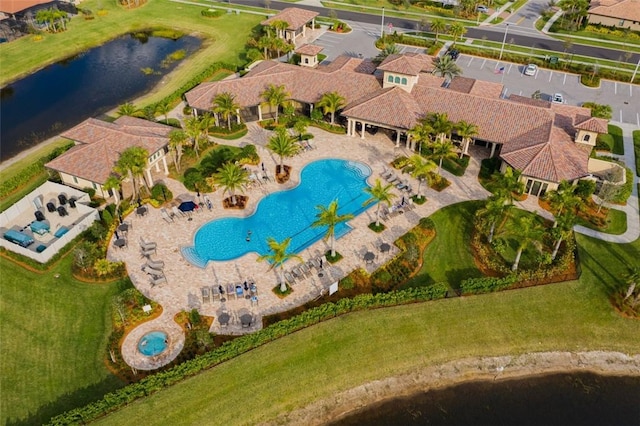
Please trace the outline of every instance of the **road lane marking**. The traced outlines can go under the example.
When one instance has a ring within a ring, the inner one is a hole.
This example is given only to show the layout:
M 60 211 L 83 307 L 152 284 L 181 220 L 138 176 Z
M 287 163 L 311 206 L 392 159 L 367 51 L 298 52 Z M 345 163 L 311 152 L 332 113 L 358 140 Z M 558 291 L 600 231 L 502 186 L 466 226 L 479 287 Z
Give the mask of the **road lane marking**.
M 525 16 L 521 17 L 515 24 L 517 26 L 521 24 L 526 18 Z
M 470 67 L 474 59 L 474 57 L 471 57 L 468 63 L 467 67 Z
M 565 85 L 567 76 L 566 72 L 565 74 L 564 72 L 563 85 Z
M 623 116 L 622 112 L 623 112 L 621 108 L 620 110 L 620 122 L 624 122 L 622 120 Z
M 617 82 L 614 82 L 614 94 L 617 95 Z
M 630 97 L 632 97 L 632 92 L 633 84 L 629 84 Z
M 514 64 L 510 64 L 508 70 L 507 69 L 507 73 L 508 75 L 510 71 L 513 65 Z
M 484 59 L 480 68 L 481 69 L 483 69 L 485 65 L 486 61 L 486 59 Z
M 549 79 L 549 83 L 551 81 L 553 74 L 553 72 L 550 72 Z

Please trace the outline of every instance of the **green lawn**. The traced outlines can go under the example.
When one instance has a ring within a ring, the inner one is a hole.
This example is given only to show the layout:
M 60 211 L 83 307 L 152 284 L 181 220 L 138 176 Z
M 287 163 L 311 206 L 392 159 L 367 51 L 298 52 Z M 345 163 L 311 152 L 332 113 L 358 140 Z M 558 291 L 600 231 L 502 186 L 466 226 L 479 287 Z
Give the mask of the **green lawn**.
M 613 140 L 613 144 L 611 152 L 618 155 L 624 155 L 624 143 L 623 132 L 621 128 L 617 126 L 609 124 L 608 127 L 608 133 L 612 136 Z
M 26 424 L 42 424 L 52 416 L 99 398 L 105 393 L 121 386 L 121 382 L 109 373 L 104 364 L 107 337 L 110 332 L 110 296 L 117 290 L 118 284 L 86 284 L 74 280 L 70 273 L 70 262 L 71 256 L 67 256 L 50 271 L 42 274 L 31 272 L 5 259 L 0 257 L 1 286 L 0 311 L 0 386 L 2 390 L 0 402 L 0 423 L 6 424 L 12 421 L 20 421 Z
M 640 130 L 636 130 L 632 132 L 633 136 L 634 148 L 636 167 L 636 175 L 640 177 Z
M 621 285 L 620 277 L 640 256 L 640 241 L 625 245 L 612 245 L 578 235 L 582 272 L 581 280 L 487 295 L 448 299 L 432 302 L 349 314 L 301 331 L 259 348 L 131 405 L 101 420 L 99 424 L 136 425 L 143 418 L 147 424 L 205 424 L 214 419 L 217 424 L 256 424 L 367 382 L 470 356 L 491 356 L 543 351 L 611 350 L 637 354 L 640 337 L 640 322 L 616 315 L 608 301 L 608 294 Z M 449 263 L 457 262 L 453 256 Z
M 480 272 L 476 267 L 470 247 L 471 234 L 473 227 L 473 219 L 475 211 L 481 206 L 483 202 L 470 202 L 451 205 L 438 211 L 431 216 L 436 226 L 436 236 L 426 249 L 423 255 L 423 266 L 416 276 L 402 287 L 408 287 L 428 285 L 440 282 L 446 282 L 454 288 L 458 288 L 460 283 L 463 279 L 482 276 Z
M 85 20 L 80 17 L 72 19 L 66 32 L 55 34 L 46 34 L 42 41 L 35 41 L 29 36 L 0 45 L 0 61 L 2 65 L 1 86 L 44 66 L 103 43 L 117 36 L 136 30 L 161 27 L 175 28 L 184 32 L 204 38 L 202 48 L 185 61 L 173 71 L 170 78 L 165 78 L 166 83 L 145 96 L 145 102 L 151 103 L 160 100 L 177 89 L 200 71 L 205 69 L 214 60 L 239 65 L 247 62 L 243 56 L 245 44 L 253 27 L 264 17 L 251 14 L 227 14 L 215 19 L 202 17 L 199 12 L 207 6 L 195 6 L 163 0 L 153 0 L 138 9 L 127 11 L 117 6 L 116 2 L 107 2 L 100 0 L 87 0 L 82 3 L 82 7 L 97 12 L 101 7 L 108 12 L 106 16 L 96 15 L 94 20 Z
M 627 216 L 625 212 L 620 210 L 614 209 L 610 209 L 609 214 L 606 221 L 606 225 L 603 227 L 597 227 L 592 223 L 577 216 L 577 224 L 584 226 L 588 228 L 607 233 L 617 235 L 623 234 L 627 229 Z

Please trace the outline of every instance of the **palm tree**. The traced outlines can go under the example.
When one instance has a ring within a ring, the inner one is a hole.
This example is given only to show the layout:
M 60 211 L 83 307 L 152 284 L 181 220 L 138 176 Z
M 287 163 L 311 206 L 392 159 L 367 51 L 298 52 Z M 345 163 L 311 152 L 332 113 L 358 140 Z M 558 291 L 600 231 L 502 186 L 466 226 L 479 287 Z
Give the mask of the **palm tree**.
M 430 156 L 434 158 L 439 160 L 437 172 L 439 175 L 442 167 L 442 163 L 445 158 L 452 159 L 457 158 L 457 153 L 455 152 L 455 148 L 453 144 L 450 140 L 446 139 L 445 140 L 439 141 L 431 145 L 431 152 Z
M 185 126 L 184 130 L 186 134 L 189 138 L 191 145 L 193 148 L 197 158 L 199 158 L 199 145 L 198 140 L 201 133 L 200 122 L 197 117 L 190 117 L 183 122 Z
M 353 219 L 354 215 L 350 214 L 338 215 L 338 201 L 334 200 L 326 207 L 321 205 L 317 206 L 318 212 L 316 221 L 311 224 L 312 227 L 327 227 L 324 239 L 330 241 L 331 258 L 336 256 L 334 245 L 335 241 L 335 227 L 339 224 L 347 221 Z
M 423 157 L 424 156 L 417 154 L 413 154 L 409 159 L 409 163 L 408 170 L 411 175 L 419 180 L 418 195 L 420 198 L 424 198 L 424 196 L 421 192 L 423 181 L 431 182 L 431 172 L 436 168 L 436 164 L 432 161 Z
M 165 101 L 160 103 L 156 105 L 156 112 L 162 115 L 164 115 L 165 119 L 165 124 L 168 124 L 168 114 L 171 110 L 171 107 L 169 103 Z
M 289 27 L 289 25 L 286 21 L 280 20 L 276 20 L 271 23 L 270 27 L 276 30 L 276 37 L 281 37 L 283 40 L 285 37 L 285 33 L 284 35 L 285 30 Z
M 232 162 L 228 162 L 223 165 L 213 177 L 215 182 L 224 188 L 223 193 L 229 192 L 231 199 L 231 204 L 235 206 L 237 204 L 236 191 L 244 192 L 244 189 L 249 180 L 248 176 L 248 172 L 238 165 Z
M 227 127 L 231 130 L 231 116 L 237 114 L 237 112 L 240 108 L 240 106 L 235 100 L 236 96 L 228 92 L 224 92 L 217 95 L 213 100 L 213 109 L 214 113 L 221 115 L 223 119 L 227 121 Z
M 261 95 L 265 100 L 271 107 L 275 107 L 275 122 L 278 123 L 278 110 L 286 101 L 290 97 L 290 93 L 287 92 L 284 85 L 277 86 L 271 83 L 268 87 Z
M 477 126 L 471 123 L 462 120 L 455 124 L 456 131 L 458 135 L 462 138 L 462 145 L 463 147 L 461 155 L 468 154 L 468 148 L 473 137 L 477 135 L 479 130 Z
M 264 36 L 257 40 L 256 46 L 264 51 L 263 52 L 264 59 L 269 59 L 269 51 L 273 49 L 275 42 L 275 38 L 268 36 Z
M 430 24 L 430 31 L 435 33 L 435 39 L 436 43 L 438 41 L 438 37 L 440 32 L 444 32 L 446 29 L 446 23 L 443 19 L 437 18 L 432 20 Z
M 440 76 L 440 77 L 444 77 L 446 81 L 450 81 L 454 77 L 462 74 L 462 70 L 456 63 L 449 55 L 443 55 L 445 56 L 436 57 L 434 61 L 433 60 L 434 68 L 433 73 Z
M 476 212 L 476 217 L 480 225 L 484 225 L 489 227 L 488 232 L 487 241 L 491 243 L 498 223 L 510 206 L 505 205 L 505 201 L 502 197 L 494 195 L 495 196 L 490 197 L 484 207 Z
M 570 236 L 574 226 L 576 222 L 576 216 L 568 211 L 563 214 L 556 215 L 556 220 L 554 224 L 553 233 L 556 238 L 556 242 L 551 256 L 551 260 L 555 260 L 561 244 L 563 240 Z
M 261 256 L 256 260 L 261 261 L 267 261 L 270 263 L 269 272 L 275 268 L 279 269 L 280 292 L 283 293 L 287 291 L 287 285 L 284 276 L 284 263 L 291 259 L 297 259 L 302 262 L 302 258 L 296 254 L 291 253 L 287 253 L 287 250 L 291 241 L 291 238 L 287 238 L 280 243 L 278 243 L 274 238 L 270 237 L 266 240 L 270 250 L 270 252 Z
M 461 23 L 459 22 L 455 22 L 449 26 L 448 33 L 453 37 L 454 41 L 453 45 L 455 46 L 457 39 L 465 34 L 467 31 L 466 27 Z
M 115 174 L 111 174 L 107 179 L 102 186 L 105 190 L 109 191 L 110 190 L 115 192 L 114 196 L 117 200 L 116 205 L 116 214 L 118 211 L 119 204 L 122 198 L 121 193 L 122 182 L 121 177 Z
M 495 182 L 497 186 L 495 193 L 500 195 L 509 205 L 513 205 L 515 199 L 515 195 L 521 195 L 524 191 L 524 183 L 520 180 L 521 172 L 513 169 L 508 165 L 504 173 L 495 173 Z
M 130 102 L 127 102 L 121 105 L 120 105 L 116 113 L 119 117 L 122 116 L 130 116 L 135 117 L 139 115 L 141 110 L 137 108 L 134 104 Z
M 270 138 L 266 148 L 268 149 L 280 157 L 280 162 L 279 167 L 280 173 L 284 173 L 284 166 L 283 162 L 285 157 L 287 158 L 295 156 L 300 151 L 300 145 L 296 143 L 294 139 L 287 133 L 286 129 L 280 127 L 275 130 L 274 135 Z
M 544 197 L 549 203 L 555 214 L 556 218 L 554 224 L 554 229 L 558 224 L 559 216 L 563 215 L 565 208 L 568 209 L 567 213 L 573 213 L 568 210 L 575 208 L 580 203 L 580 198 L 575 195 L 573 185 L 567 181 L 563 179 L 556 190 L 547 192 Z
M 431 137 L 434 132 L 433 128 L 428 121 L 423 119 L 412 128 L 409 132 L 411 139 L 418 142 L 418 153 L 422 153 L 422 143 L 429 144 L 431 141 Z
M 448 119 L 447 113 L 432 113 L 426 116 L 426 120 L 431 126 L 436 136 L 436 140 L 442 141 L 446 139 L 450 139 L 452 131 L 454 127 L 454 123 Z
M 378 63 L 380 63 L 386 59 L 389 55 L 396 54 L 400 52 L 399 48 L 394 44 L 396 43 L 385 43 L 384 47 L 383 48 L 380 52 L 373 60 L 373 62 Z
M 180 168 L 181 160 L 183 152 L 183 147 L 187 141 L 188 137 L 184 131 L 179 129 L 174 129 L 169 134 L 169 149 L 174 152 L 174 163 L 177 171 L 179 172 Z
M 362 204 L 366 206 L 372 203 L 377 203 L 376 216 L 376 226 L 379 227 L 380 225 L 380 209 L 382 202 L 390 206 L 394 197 L 398 196 L 390 191 L 393 189 L 393 184 L 382 185 L 381 180 L 377 178 L 373 187 L 367 187 L 363 190 L 372 196 Z
M 306 133 L 308 127 L 307 122 L 303 119 L 298 119 L 294 122 L 293 129 L 297 134 L 297 136 L 298 140 L 302 140 L 303 135 Z
M 344 97 L 340 95 L 337 91 L 325 93 L 317 104 L 317 108 L 318 107 L 323 109 L 324 114 L 331 114 L 331 124 L 334 125 L 335 112 L 342 108 L 345 104 L 346 101 Z
M 515 237 L 518 243 L 516 257 L 512 266 L 512 271 L 516 271 L 518 268 L 522 253 L 527 247 L 531 246 L 535 248 L 539 251 L 541 250 L 541 243 L 540 241 L 544 233 L 544 230 L 541 224 L 537 221 L 537 217 L 531 213 L 513 218 L 513 228 L 507 232 L 505 234 Z
M 629 286 L 625 292 L 625 295 L 623 299 L 623 303 L 633 296 L 630 302 L 630 306 L 634 311 L 636 307 L 640 302 L 640 291 L 634 297 L 634 293 L 640 283 L 640 267 L 634 266 L 629 271 L 624 277 L 626 282 Z
M 144 148 L 134 146 L 126 149 L 121 154 L 114 168 L 117 173 L 121 175 L 128 175 L 133 184 L 134 194 L 134 198 L 139 199 L 139 191 L 137 183 L 138 178 L 142 175 L 144 184 L 148 186 L 146 181 L 144 178 L 144 174 L 148 160 L 149 154 Z

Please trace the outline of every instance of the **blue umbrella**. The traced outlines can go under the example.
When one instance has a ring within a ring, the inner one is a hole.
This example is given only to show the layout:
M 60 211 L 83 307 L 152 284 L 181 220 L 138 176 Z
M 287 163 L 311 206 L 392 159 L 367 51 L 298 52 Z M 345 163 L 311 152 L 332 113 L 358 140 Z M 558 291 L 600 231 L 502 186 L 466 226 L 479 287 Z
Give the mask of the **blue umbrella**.
M 194 210 L 197 206 L 195 202 L 191 201 L 185 201 L 187 202 L 182 202 L 178 207 L 179 210 L 183 212 L 189 212 Z

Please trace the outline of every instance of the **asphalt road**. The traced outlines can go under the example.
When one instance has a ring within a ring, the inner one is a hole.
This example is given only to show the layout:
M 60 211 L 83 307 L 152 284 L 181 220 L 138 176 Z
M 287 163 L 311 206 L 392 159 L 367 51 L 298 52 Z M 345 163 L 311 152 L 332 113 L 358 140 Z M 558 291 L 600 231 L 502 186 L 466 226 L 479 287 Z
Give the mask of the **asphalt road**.
M 560 52 L 564 51 L 563 43 L 543 35 L 536 36 L 530 31 L 524 31 L 510 26 L 507 40 L 516 45 L 551 50 Z M 601 59 L 618 60 L 623 57 L 624 51 L 612 49 L 574 44 L 569 52 Z M 491 41 L 503 42 L 505 25 L 496 27 L 481 27 L 469 28 L 465 36 L 477 39 L 485 38 Z M 371 24 L 381 24 L 381 16 L 348 11 L 335 10 L 339 19 Z M 392 23 L 395 29 L 414 30 L 418 21 L 386 16 L 385 25 Z M 261 7 L 265 7 L 264 0 L 234 0 L 230 3 Z M 270 1 L 269 8 L 277 10 L 281 10 L 285 8 L 295 6 L 294 4 L 274 1 Z M 298 7 L 319 12 L 321 16 L 328 16 L 328 8 L 305 5 L 299 5 Z M 640 54 L 633 54 L 629 60 L 630 63 L 637 63 L 640 59 Z

